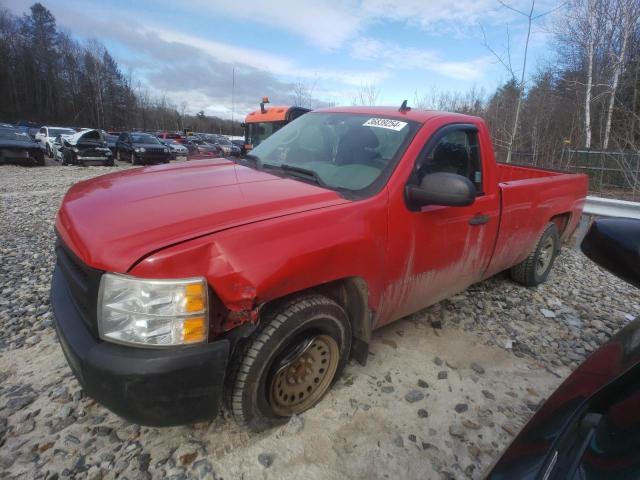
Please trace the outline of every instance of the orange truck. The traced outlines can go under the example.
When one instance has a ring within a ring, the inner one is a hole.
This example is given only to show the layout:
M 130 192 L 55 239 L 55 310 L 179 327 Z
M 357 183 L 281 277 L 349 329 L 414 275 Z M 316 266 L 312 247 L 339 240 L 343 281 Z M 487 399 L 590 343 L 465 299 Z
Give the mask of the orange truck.
M 246 116 L 244 125 L 245 137 L 244 149 L 245 153 L 258 145 L 271 135 L 290 122 L 310 111 L 310 109 L 294 106 L 269 106 L 268 108 L 264 105 L 269 103 L 268 97 L 263 97 L 259 110 L 251 112 Z

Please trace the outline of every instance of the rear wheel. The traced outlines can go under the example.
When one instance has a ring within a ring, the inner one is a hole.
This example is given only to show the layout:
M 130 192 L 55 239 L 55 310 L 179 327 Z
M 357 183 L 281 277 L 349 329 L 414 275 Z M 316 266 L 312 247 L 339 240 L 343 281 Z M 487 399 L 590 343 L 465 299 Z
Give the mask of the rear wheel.
M 263 430 L 287 421 L 293 415 L 302 413 L 315 405 L 327 392 L 346 364 L 348 359 L 351 341 L 351 328 L 346 314 L 340 306 L 328 298 L 320 295 L 307 295 L 286 301 L 263 318 L 260 327 L 246 342 L 235 358 L 227 391 L 227 403 L 236 421 L 255 431 Z
M 535 248 L 525 260 L 519 264 L 511 268 L 510 273 L 512 279 L 526 286 L 535 286 L 546 281 L 560 248 L 560 239 L 557 227 L 555 223 L 549 223 L 539 238 Z

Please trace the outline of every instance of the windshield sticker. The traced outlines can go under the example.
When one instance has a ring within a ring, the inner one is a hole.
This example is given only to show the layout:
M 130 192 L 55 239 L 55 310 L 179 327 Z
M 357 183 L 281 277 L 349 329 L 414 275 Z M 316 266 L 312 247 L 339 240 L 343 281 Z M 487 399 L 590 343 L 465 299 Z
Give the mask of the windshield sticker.
M 365 126 L 375 127 L 389 129 L 396 131 L 401 131 L 408 123 L 396 120 L 381 118 L 371 118 L 362 125 Z

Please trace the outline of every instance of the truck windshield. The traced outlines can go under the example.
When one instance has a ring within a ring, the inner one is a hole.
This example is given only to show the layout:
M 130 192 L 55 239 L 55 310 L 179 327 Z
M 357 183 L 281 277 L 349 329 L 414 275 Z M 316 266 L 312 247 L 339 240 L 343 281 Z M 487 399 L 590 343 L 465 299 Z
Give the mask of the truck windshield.
M 246 143 L 252 145 L 255 147 L 262 143 L 266 139 L 279 130 L 285 125 L 285 121 L 280 121 L 276 122 L 270 122 L 248 123 L 246 125 Z
M 299 177 L 300 172 L 305 172 L 318 183 L 331 189 L 357 191 L 371 186 L 377 179 L 390 174 L 406 145 L 418 128 L 417 122 L 376 117 L 370 115 L 327 112 L 329 113 L 309 113 L 290 123 L 252 150 L 250 158 L 266 169 L 279 169 L 286 175 Z

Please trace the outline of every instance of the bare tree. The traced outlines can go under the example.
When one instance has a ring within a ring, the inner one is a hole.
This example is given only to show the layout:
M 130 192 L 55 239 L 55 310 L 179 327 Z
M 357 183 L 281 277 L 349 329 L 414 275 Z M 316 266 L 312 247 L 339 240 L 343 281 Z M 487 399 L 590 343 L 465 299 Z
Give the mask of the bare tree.
M 313 95 L 317 82 L 315 79 L 312 83 L 302 80 L 298 80 L 293 86 L 293 91 L 292 95 L 294 107 L 295 106 L 306 108 L 313 108 L 314 104 Z
M 583 122 L 584 131 L 583 144 L 586 149 L 592 148 L 593 127 L 592 116 L 592 109 L 594 101 L 601 96 L 593 93 L 598 89 L 608 86 L 600 81 L 600 77 L 604 74 L 602 50 L 606 50 L 610 33 L 607 11 L 611 4 L 620 0 L 569 0 L 552 28 L 555 37 L 561 49 L 562 63 L 575 69 L 584 70 L 584 79 L 575 78 L 575 83 L 580 89 L 584 88 L 583 107 Z
M 521 68 L 519 73 L 520 79 L 517 85 L 518 92 L 513 123 L 508 142 L 506 162 L 510 164 L 512 155 L 513 145 L 517 134 L 519 123 L 523 97 L 525 89 L 525 83 L 527 64 L 529 45 L 532 26 L 534 21 L 554 11 L 555 9 L 538 14 L 534 14 L 535 4 L 535 0 L 532 0 L 530 7 L 527 11 L 523 11 L 512 6 L 500 0 L 498 0 L 502 6 L 526 18 L 527 22 L 527 33 L 523 51 L 523 59 Z M 507 29 L 507 46 L 506 53 L 501 55 L 496 53 L 489 44 L 483 28 L 484 43 L 486 47 L 498 60 L 506 69 L 513 79 L 516 79 L 516 74 L 512 66 L 509 33 Z
M 352 100 L 352 105 L 370 106 L 374 106 L 377 104 L 380 93 L 379 89 L 375 83 L 371 82 L 372 83 L 363 83 L 358 90 Z
M 449 91 L 440 91 L 434 87 L 428 94 L 419 94 L 417 90 L 414 93 L 414 98 L 412 104 L 416 109 L 446 111 L 476 115 L 480 115 L 484 112 L 486 95 L 483 89 L 479 89 L 474 86 L 465 92 Z
M 614 31 L 618 48 L 613 48 L 611 53 L 614 63 L 614 67 L 608 106 L 607 110 L 604 137 L 602 147 L 604 151 L 608 148 L 610 136 L 612 118 L 618 86 L 621 74 L 624 68 L 628 45 L 630 37 L 640 21 L 640 2 L 637 0 L 618 0 L 610 11 Z

